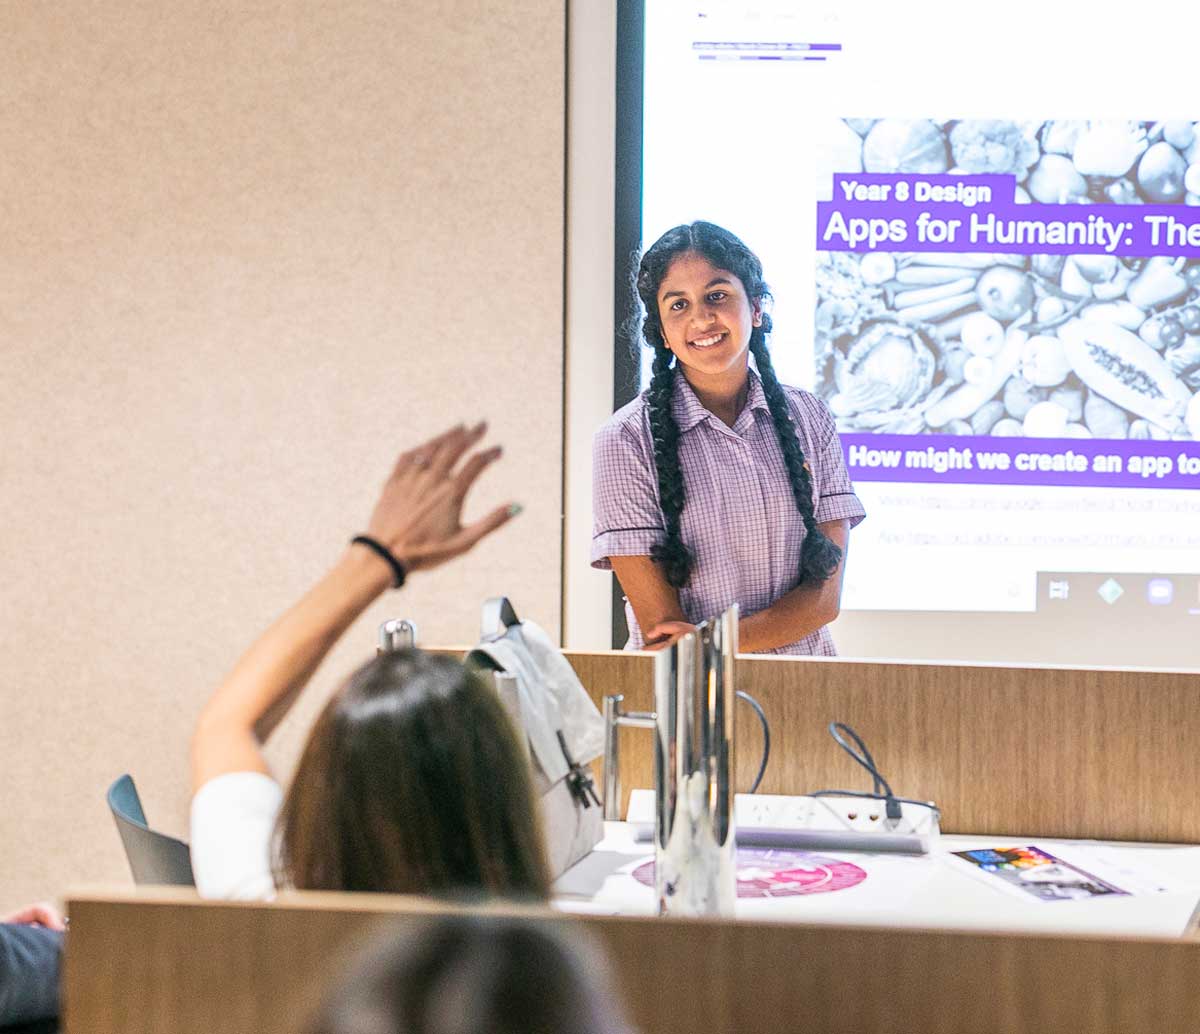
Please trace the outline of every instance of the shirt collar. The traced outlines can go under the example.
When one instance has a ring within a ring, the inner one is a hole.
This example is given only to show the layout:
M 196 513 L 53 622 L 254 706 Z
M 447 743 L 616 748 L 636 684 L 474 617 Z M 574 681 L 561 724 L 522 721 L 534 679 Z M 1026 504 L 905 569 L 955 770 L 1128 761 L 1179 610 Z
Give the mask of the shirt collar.
M 702 404 L 682 373 L 677 370 L 675 378 L 672 403 L 672 411 L 680 433 L 685 433 L 713 415 Z M 745 408 L 738 418 L 739 423 L 746 411 L 763 411 L 769 413 L 769 408 L 759 375 L 750 368 L 747 400 Z

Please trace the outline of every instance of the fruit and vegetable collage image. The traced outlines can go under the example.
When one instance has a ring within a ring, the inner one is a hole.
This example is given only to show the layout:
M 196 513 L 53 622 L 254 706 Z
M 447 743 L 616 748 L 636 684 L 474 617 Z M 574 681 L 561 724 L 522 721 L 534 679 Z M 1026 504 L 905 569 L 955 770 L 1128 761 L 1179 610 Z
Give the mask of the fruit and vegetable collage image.
M 815 390 L 829 403 L 843 434 L 1056 439 L 1128 443 L 1115 452 L 1133 456 L 1136 442 L 1169 456 L 1171 444 L 1200 441 L 1200 124 L 1187 121 L 844 119 L 832 129 L 833 199 L 818 220 L 815 315 Z M 1199 453 L 1185 446 L 1179 458 Z

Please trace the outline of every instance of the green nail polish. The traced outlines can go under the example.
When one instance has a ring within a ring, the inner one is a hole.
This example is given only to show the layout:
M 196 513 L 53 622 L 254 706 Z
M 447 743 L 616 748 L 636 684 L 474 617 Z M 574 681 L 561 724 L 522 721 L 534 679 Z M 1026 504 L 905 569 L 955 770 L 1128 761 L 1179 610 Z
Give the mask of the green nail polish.
M 507 509 L 507 512 L 510 517 L 514 517 L 520 514 L 524 508 L 520 503 L 511 503 Z

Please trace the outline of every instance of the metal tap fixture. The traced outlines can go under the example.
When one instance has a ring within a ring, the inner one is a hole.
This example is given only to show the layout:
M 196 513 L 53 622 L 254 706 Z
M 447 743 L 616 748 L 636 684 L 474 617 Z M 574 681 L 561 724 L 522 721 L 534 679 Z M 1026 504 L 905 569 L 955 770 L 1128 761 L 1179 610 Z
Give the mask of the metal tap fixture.
M 620 708 L 625 696 L 618 694 L 603 697 L 605 730 L 603 764 L 604 791 L 603 796 L 603 816 L 606 821 L 619 821 L 621 817 L 622 789 L 620 774 L 620 726 L 654 730 L 656 722 L 655 712 L 625 712 Z
M 379 635 L 377 653 L 381 654 L 415 647 L 418 633 L 416 623 L 406 619 L 392 619 L 382 623 L 379 628 Z

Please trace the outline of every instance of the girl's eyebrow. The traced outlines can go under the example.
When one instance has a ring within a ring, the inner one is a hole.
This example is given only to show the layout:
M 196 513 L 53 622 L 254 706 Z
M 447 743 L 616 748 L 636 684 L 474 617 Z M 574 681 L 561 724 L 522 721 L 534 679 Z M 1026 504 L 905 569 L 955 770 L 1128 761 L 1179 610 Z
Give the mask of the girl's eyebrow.
M 712 280 L 704 287 L 705 292 L 718 285 L 727 285 L 731 286 L 732 282 L 727 278 L 723 277 L 719 277 Z M 666 300 L 673 297 L 682 297 L 685 292 L 677 291 L 668 291 L 661 296 L 661 300 Z

